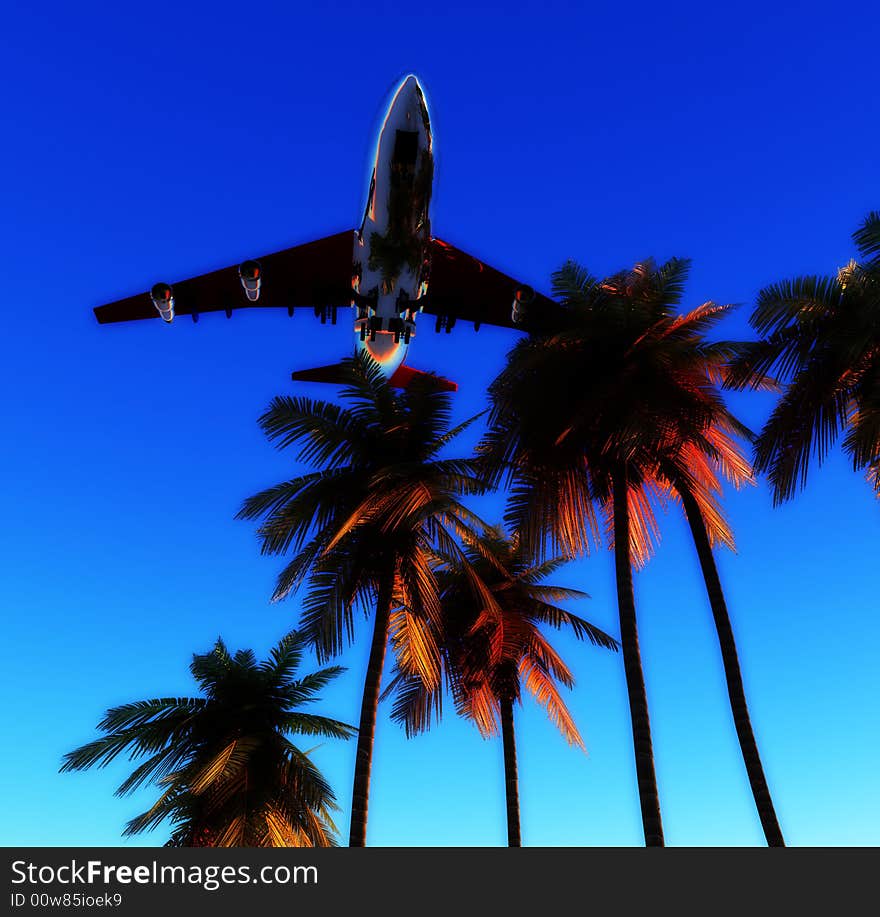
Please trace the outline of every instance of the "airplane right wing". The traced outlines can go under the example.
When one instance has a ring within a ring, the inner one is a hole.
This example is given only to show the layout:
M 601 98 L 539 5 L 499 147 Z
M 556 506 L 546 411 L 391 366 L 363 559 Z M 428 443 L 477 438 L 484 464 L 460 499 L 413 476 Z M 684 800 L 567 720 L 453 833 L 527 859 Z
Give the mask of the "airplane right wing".
M 427 294 L 420 302 L 423 312 L 437 316 L 437 330 L 450 329 L 453 322 L 457 319 L 473 322 L 477 328 L 481 324 L 490 324 L 525 331 L 539 330 L 560 314 L 562 307 L 554 301 L 486 264 L 447 242 L 434 238 L 431 242 L 431 270 Z M 514 301 L 522 299 L 514 310 Z
M 245 262 L 240 266 L 257 265 L 259 276 L 258 298 L 251 299 L 244 287 L 237 265 L 175 283 L 171 286 L 174 315 L 191 315 L 195 321 L 202 312 L 225 311 L 229 316 L 232 310 L 247 307 L 292 307 L 308 306 L 320 311 L 322 307 L 347 306 L 351 300 L 354 229 L 261 257 L 257 262 Z M 150 292 L 146 291 L 119 301 L 96 307 L 94 311 L 99 323 L 110 323 L 160 317 Z

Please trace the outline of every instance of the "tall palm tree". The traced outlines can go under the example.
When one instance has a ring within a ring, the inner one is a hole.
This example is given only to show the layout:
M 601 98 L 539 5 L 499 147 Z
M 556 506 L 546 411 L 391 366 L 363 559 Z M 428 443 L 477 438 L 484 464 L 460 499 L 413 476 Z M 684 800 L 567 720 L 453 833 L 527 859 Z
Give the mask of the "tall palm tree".
M 742 432 L 724 406 L 718 387 L 721 366 L 736 350 L 732 344 L 706 342 L 703 335 L 726 309 L 710 303 L 685 315 L 676 315 L 690 262 L 674 258 L 659 267 L 648 261 L 600 282 L 571 261 L 553 276 L 554 291 L 565 306 L 556 331 L 521 341 L 509 355 L 507 365 L 490 389 L 492 408 L 489 432 L 479 448 L 496 479 L 504 475 L 513 486 L 507 519 L 540 554 L 548 543 L 552 550 L 583 553 L 598 536 L 600 517 L 613 544 L 623 660 L 630 708 L 639 795 L 646 845 L 664 844 L 655 772 L 648 706 L 639 645 L 632 572 L 649 558 L 658 532 L 651 504 L 680 485 L 686 510 L 694 497 L 701 514 L 689 514 L 695 524 L 720 525 L 721 516 L 711 503 L 711 481 L 695 473 L 695 455 L 725 462 L 717 440 L 726 425 Z
M 657 322 L 649 334 L 659 339 L 675 337 L 692 347 L 694 359 L 680 363 L 676 369 L 691 376 L 694 390 L 702 389 L 706 397 L 704 406 L 711 421 L 701 436 L 693 439 L 680 435 L 670 436 L 670 449 L 678 452 L 679 462 L 670 462 L 660 454 L 655 484 L 681 503 L 696 549 L 716 629 L 734 725 L 755 804 L 768 846 L 784 846 L 784 840 L 763 768 L 748 708 L 733 630 L 712 549 L 718 543 L 735 550 L 734 538 L 719 503 L 721 491 L 720 474 L 737 488 L 754 481 L 754 473 L 739 444 L 742 439 L 753 440 L 754 436 L 728 409 L 720 397 L 719 388 L 728 377 L 731 361 L 740 357 L 746 345 L 728 342 L 706 345 L 704 333 L 732 307 L 707 303 L 683 315 Z M 759 387 L 776 389 L 775 380 L 764 379 Z
M 308 579 L 310 588 L 303 604 L 302 627 L 322 659 L 338 654 L 354 634 L 354 605 L 374 610 L 373 630 L 362 699 L 352 799 L 350 846 L 365 846 L 373 743 L 391 612 L 402 601 L 429 619 L 440 614 L 431 558 L 437 546 L 454 551 L 452 532 L 468 531 L 480 521 L 460 503 L 460 496 L 484 489 L 471 460 L 442 458 L 441 453 L 474 418 L 452 427 L 450 398 L 430 377 L 417 379 L 401 392 L 391 387 L 378 365 L 365 356 L 345 361 L 346 385 L 341 395 L 347 406 L 304 398 L 276 397 L 260 421 L 265 434 L 281 448 L 299 445 L 298 459 L 317 468 L 246 499 L 238 517 L 263 520 L 258 530 L 264 554 L 295 553 L 279 576 L 274 597 L 283 598 Z M 440 679 L 437 649 L 425 645 L 414 648 L 414 656 L 427 683 L 434 684 Z
M 573 674 L 540 630 L 540 624 L 569 628 L 577 638 L 617 651 L 617 641 L 590 623 L 555 604 L 562 600 L 586 597 L 585 593 L 542 582 L 567 560 L 556 556 L 536 565 L 525 554 L 518 538 L 507 539 L 499 529 L 466 543 L 464 555 L 444 558 L 437 572 L 442 605 L 440 632 L 432 636 L 441 653 L 443 671 L 458 713 L 473 721 L 484 738 L 502 733 L 507 817 L 508 846 L 521 846 L 521 837 L 514 709 L 521 701 L 524 687 L 541 704 L 569 744 L 584 748 L 582 739 L 555 683 L 573 687 Z M 408 666 L 411 628 L 425 628 L 422 619 L 402 607 L 392 617 L 392 641 L 401 644 L 395 680 L 388 688 L 397 692 L 392 717 L 403 724 L 409 736 L 425 730 L 442 711 L 442 686 L 426 686 L 416 666 Z M 474 590 L 473 573 L 479 577 L 486 590 Z M 494 601 L 486 603 L 487 591 Z
M 734 549 L 733 536 L 717 501 L 721 489 L 717 474 L 720 470 L 735 486 L 754 482 L 752 470 L 737 444 L 728 434 L 736 425 L 735 421 L 728 426 L 726 417 L 719 417 L 718 421 L 706 434 L 717 450 L 714 455 L 706 456 L 691 444 L 687 446 L 689 475 L 672 468 L 666 482 L 675 498 L 680 500 L 697 553 L 717 634 L 729 700 L 735 728 L 754 801 L 768 846 L 786 846 L 766 779 L 749 713 L 733 629 L 712 548 L 720 543 Z M 661 480 L 665 467 L 660 465 Z
M 157 786 L 162 794 L 149 810 L 127 822 L 125 836 L 151 830 L 168 818 L 174 829 L 168 846 L 266 847 L 275 846 L 334 846 L 333 810 L 337 808 L 333 791 L 309 757 L 290 740 L 289 735 L 349 738 L 355 730 L 341 722 L 301 710 L 343 669 L 331 666 L 297 679 L 303 652 L 303 637 L 292 631 L 271 650 L 269 659 L 259 663 L 250 649 L 230 654 L 220 638 L 210 653 L 194 655 L 190 670 L 204 696 L 154 698 L 109 709 L 97 727 L 105 735 L 65 755 L 62 772 L 105 766 L 126 750 L 131 759 L 146 758 L 118 788 L 117 795 L 127 795 L 145 784 Z
M 865 470 L 876 494 L 880 498 L 880 211 L 871 212 L 853 236 L 860 260 L 851 262 L 834 277 L 806 276 L 770 285 L 761 291 L 750 323 L 763 339 L 748 346 L 734 365 L 729 384 L 738 387 L 752 386 L 774 374 L 787 387 L 755 443 L 755 469 L 768 474 L 775 505 L 789 499 L 806 483 L 810 460 L 814 455 L 820 463 L 842 433 L 844 449 L 851 458 L 854 470 Z

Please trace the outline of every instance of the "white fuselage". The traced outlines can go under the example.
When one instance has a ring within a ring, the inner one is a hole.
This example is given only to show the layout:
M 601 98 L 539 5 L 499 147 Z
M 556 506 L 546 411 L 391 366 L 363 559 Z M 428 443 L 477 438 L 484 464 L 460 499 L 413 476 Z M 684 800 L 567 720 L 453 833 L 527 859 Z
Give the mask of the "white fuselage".
M 415 76 L 409 75 L 395 92 L 379 133 L 363 222 L 354 239 L 352 287 L 357 295 L 355 329 L 357 345 L 380 363 L 389 375 L 402 363 L 411 337 L 415 332 L 415 317 L 419 310 L 419 301 L 427 292 L 431 232 L 429 214 L 433 174 L 433 155 L 430 122 L 423 92 Z

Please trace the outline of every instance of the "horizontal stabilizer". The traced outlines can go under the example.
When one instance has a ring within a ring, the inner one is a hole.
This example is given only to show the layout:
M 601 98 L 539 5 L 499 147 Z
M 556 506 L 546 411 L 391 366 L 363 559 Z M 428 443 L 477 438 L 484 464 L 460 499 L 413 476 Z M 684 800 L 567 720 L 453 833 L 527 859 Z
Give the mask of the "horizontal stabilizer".
M 458 386 L 456 383 L 434 374 L 418 370 L 401 363 L 392 375 L 389 381 L 391 385 L 400 388 L 406 388 L 414 379 L 431 377 L 435 382 L 439 390 L 453 392 L 458 390 Z
M 346 383 L 350 377 L 342 364 L 333 364 L 327 366 L 295 371 L 290 375 L 294 381 L 340 384 Z M 457 384 L 442 377 L 415 369 L 405 365 L 400 365 L 390 377 L 389 382 L 392 386 L 399 388 L 405 388 L 414 380 L 418 378 L 430 378 L 435 381 L 439 390 L 453 392 L 458 390 Z
M 296 371 L 291 374 L 291 378 L 295 381 L 312 382 L 335 384 L 344 384 L 350 377 L 346 375 L 344 366 L 341 364 L 333 364 L 325 366 Z

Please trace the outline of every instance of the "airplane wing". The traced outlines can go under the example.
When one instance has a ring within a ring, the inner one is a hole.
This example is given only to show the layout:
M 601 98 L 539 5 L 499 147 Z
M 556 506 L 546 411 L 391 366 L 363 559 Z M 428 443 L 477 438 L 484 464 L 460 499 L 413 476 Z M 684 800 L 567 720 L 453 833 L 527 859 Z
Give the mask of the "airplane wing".
M 259 299 L 251 301 L 243 288 L 236 265 L 172 284 L 175 315 L 191 315 L 195 322 L 203 312 L 225 311 L 228 316 L 235 309 L 254 307 L 314 307 L 318 313 L 323 307 L 347 305 L 352 295 L 353 229 L 258 258 L 261 273 Z M 524 285 L 447 242 L 434 238 L 431 242 L 431 271 L 427 294 L 421 301 L 423 312 L 437 317 L 437 329 L 450 330 L 456 319 L 471 322 L 477 327 L 484 323 L 526 331 L 539 329 L 545 321 L 551 321 L 561 308 L 554 301 L 538 293 L 521 309 L 519 321 L 514 321 L 512 305 L 518 290 L 527 289 Z M 94 312 L 99 323 L 112 323 L 160 317 L 149 292 L 145 291 L 118 301 L 95 307 Z
M 447 242 L 434 238 L 432 242 L 431 269 L 427 295 L 420 302 L 423 312 L 437 316 L 437 330 L 451 327 L 450 320 L 460 319 L 476 324 L 490 324 L 524 331 L 537 330 L 546 322 L 551 322 L 561 309 L 557 303 L 539 293 L 522 308 L 519 321 L 514 320 L 512 306 L 518 290 L 527 289 L 524 285 Z
M 224 311 L 229 315 L 233 309 L 252 307 L 313 307 L 347 305 L 351 297 L 353 238 L 354 229 L 258 258 L 261 278 L 258 300 L 250 301 L 241 283 L 237 265 L 172 284 L 175 315 L 192 315 L 195 321 L 201 312 Z M 94 311 L 99 323 L 110 323 L 160 317 L 148 291 L 125 299 L 96 307 Z

